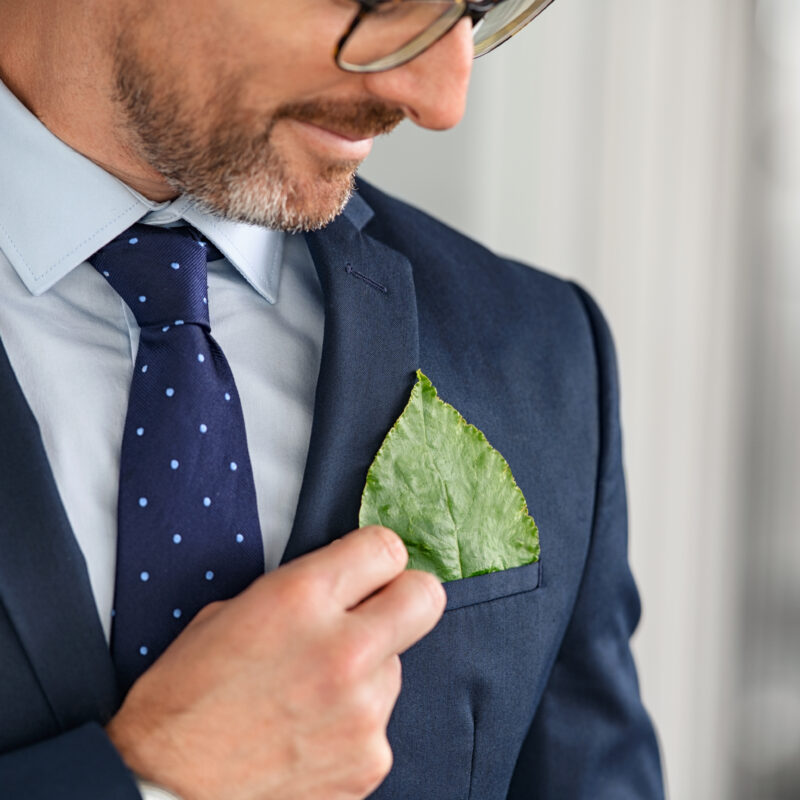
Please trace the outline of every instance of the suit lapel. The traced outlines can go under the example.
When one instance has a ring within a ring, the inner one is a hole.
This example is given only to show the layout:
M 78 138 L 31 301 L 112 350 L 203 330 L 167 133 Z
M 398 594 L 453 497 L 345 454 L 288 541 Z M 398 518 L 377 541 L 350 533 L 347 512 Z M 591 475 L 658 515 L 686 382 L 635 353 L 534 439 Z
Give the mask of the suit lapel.
M 325 318 L 322 358 L 315 398 L 314 415 L 308 457 L 293 528 L 281 564 L 320 547 L 358 526 L 358 512 L 367 470 L 383 440 L 408 401 L 419 359 L 418 323 L 412 269 L 406 257 L 361 232 L 372 213 L 370 207 L 356 194 L 343 214 L 323 230 L 307 235 L 307 242 L 319 276 L 325 300 Z
M 18 384 L 4 349 L 0 342 L 0 440 L 3 444 L 3 456 L 0 460 L 0 596 L 59 726 L 65 731 L 88 720 L 107 720 L 117 707 L 117 690 L 113 667 L 97 613 L 85 562 L 67 519 L 41 441 L 38 426 Z

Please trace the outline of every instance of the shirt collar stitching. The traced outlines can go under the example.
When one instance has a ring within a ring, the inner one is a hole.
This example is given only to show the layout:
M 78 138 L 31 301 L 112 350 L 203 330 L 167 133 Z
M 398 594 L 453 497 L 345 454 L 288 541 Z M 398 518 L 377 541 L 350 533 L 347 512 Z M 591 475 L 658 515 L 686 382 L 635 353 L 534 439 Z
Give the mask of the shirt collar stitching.
M 115 224 L 118 220 L 133 210 L 137 205 L 141 206 L 140 202 L 136 201 L 118 214 L 118 215 L 96 230 L 77 245 L 47 270 L 36 277 L 40 279 L 44 277 L 70 259 L 72 255 L 83 247 L 93 238 Z M 76 263 L 73 267 L 78 265 Z

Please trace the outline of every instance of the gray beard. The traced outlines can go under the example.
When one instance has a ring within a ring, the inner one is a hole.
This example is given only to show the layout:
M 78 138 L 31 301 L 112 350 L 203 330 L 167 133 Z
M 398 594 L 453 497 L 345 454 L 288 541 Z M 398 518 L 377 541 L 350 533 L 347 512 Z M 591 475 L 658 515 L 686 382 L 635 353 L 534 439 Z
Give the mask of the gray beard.
M 309 120 L 342 116 L 341 107 L 329 108 L 321 104 L 285 106 L 267 120 L 242 113 L 236 106 L 238 94 L 235 87 L 222 82 L 217 97 L 201 122 L 205 123 L 210 113 L 216 121 L 206 136 L 196 123 L 198 116 L 187 111 L 178 90 L 158 91 L 156 75 L 145 68 L 127 41 L 119 38 L 115 52 L 115 101 L 123 113 L 134 153 L 156 170 L 177 193 L 190 196 L 199 208 L 227 219 L 295 233 L 319 229 L 339 215 L 352 195 L 357 162 L 335 162 L 308 180 L 291 175 L 287 163 L 269 140 L 276 120 L 287 117 Z M 363 129 L 392 128 L 402 119 L 402 113 L 380 106 L 373 105 L 348 112 Z

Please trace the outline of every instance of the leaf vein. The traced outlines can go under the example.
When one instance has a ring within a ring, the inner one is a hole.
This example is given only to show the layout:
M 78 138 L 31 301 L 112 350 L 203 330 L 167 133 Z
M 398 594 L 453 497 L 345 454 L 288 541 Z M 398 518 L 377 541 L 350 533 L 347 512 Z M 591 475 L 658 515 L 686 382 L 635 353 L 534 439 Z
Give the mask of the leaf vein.
M 423 437 L 426 446 L 425 453 L 429 457 L 429 461 L 436 473 L 439 479 L 445 494 L 447 510 L 453 526 L 454 536 L 460 572 L 462 577 L 464 573 L 464 570 L 458 533 L 458 525 L 453 514 L 452 503 L 450 495 L 445 481 L 434 458 L 430 457 L 430 445 L 427 434 L 427 430 L 425 418 L 425 408 L 422 402 L 421 414 Z M 420 392 L 420 400 L 422 399 Z

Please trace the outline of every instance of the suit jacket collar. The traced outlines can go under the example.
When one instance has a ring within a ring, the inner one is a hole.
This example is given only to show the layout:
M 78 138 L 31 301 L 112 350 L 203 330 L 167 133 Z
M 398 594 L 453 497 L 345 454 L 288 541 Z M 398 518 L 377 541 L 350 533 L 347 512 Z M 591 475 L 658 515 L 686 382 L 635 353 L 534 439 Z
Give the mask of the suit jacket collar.
M 323 230 L 306 236 L 326 300 L 322 361 L 316 392 L 311 439 L 294 525 L 281 563 L 317 548 L 358 526 L 358 508 L 367 470 L 381 442 L 408 399 L 418 365 L 419 349 L 415 293 L 410 262 L 403 256 L 363 232 L 374 212 L 357 194 L 341 216 Z M 0 463 L 0 596 L 59 726 L 65 731 L 91 719 L 106 721 L 120 703 L 111 659 L 94 602 L 86 564 L 62 506 L 36 423 L 0 343 L 0 437 L 6 454 Z

